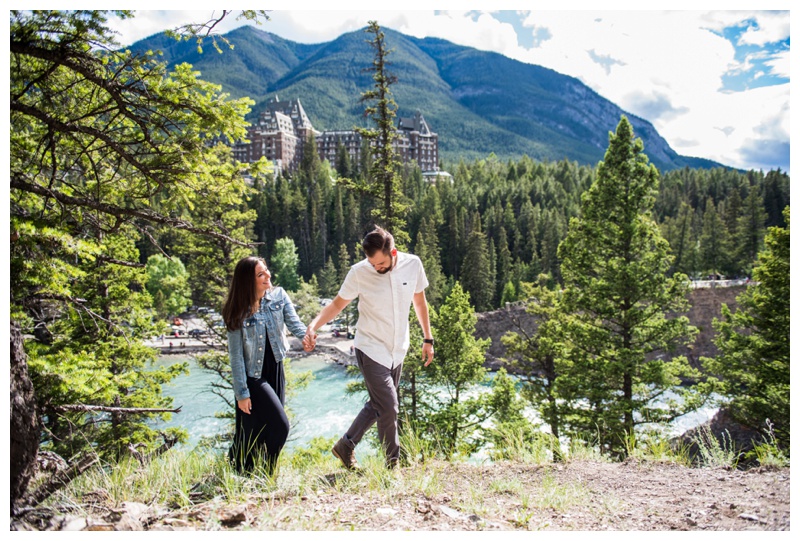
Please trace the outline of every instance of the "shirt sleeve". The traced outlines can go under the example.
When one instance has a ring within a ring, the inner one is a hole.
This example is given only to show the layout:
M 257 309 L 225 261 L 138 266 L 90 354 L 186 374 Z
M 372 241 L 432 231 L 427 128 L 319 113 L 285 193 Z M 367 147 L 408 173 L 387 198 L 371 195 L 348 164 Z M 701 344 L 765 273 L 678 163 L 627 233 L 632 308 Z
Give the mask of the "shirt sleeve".
M 416 284 L 415 290 L 415 294 L 419 293 L 428 287 L 429 283 L 426 276 L 421 260 L 418 259 L 418 268 Z
M 356 276 L 355 268 L 351 267 L 342 284 L 338 293 L 339 297 L 348 301 L 355 299 L 359 295 L 358 280 Z

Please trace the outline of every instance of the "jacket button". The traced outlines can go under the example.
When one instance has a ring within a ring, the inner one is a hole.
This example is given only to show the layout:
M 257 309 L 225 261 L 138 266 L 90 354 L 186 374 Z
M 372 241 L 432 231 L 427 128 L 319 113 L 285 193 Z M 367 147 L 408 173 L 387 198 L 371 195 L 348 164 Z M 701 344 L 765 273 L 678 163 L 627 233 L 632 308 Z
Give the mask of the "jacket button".
M 264 348 L 259 348 L 259 352 L 260 351 Z

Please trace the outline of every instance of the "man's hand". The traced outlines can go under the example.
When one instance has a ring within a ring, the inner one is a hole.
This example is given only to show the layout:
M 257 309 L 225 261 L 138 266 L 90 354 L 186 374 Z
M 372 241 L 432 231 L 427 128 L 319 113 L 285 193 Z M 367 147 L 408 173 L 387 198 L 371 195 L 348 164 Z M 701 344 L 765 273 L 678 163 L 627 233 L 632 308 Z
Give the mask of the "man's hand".
M 310 352 L 315 348 L 316 344 L 317 334 L 313 331 L 310 325 L 307 329 L 306 334 L 303 339 L 303 346 L 305 351 Z
M 250 397 L 240 400 L 237 401 L 237 404 L 240 410 L 244 412 L 246 414 L 250 414 L 252 409 L 252 405 Z
M 434 349 L 433 344 L 424 343 L 422 349 L 422 357 L 425 361 L 424 366 L 426 367 L 433 361 L 434 355 Z

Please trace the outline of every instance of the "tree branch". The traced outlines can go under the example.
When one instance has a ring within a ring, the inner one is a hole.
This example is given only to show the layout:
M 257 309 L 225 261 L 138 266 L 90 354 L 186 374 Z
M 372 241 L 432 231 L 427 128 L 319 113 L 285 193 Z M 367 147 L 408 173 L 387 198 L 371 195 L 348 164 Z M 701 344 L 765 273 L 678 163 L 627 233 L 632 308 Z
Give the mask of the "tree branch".
M 182 406 L 173 409 L 165 408 L 132 408 L 105 406 L 74 404 L 71 405 L 62 405 L 52 406 L 52 410 L 60 413 L 69 412 L 103 412 L 129 414 L 152 413 L 181 413 Z
M 115 217 L 123 217 L 138 218 L 146 221 L 170 226 L 176 229 L 181 229 L 202 235 L 219 239 L 239 246 L 254 247 L 261 243 L 244 242 L 226 235 L 209 230 L 196 227 L 186 220 L 168 217 L 146 209 L 126 208 L 86 198 L 70 196 L 59 191 L 24 181 L 18 174 L 11 177 L 11 188 L 43 196 L 50 197 L 63 204 L 93 209 Z

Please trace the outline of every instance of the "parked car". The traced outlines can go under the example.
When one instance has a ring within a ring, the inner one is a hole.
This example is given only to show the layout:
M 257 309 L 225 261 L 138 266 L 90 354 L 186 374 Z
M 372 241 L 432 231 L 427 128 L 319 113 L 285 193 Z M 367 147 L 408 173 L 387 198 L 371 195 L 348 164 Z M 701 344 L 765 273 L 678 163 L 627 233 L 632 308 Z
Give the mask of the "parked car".
M 195 338 L 199 337 L 204 336 L 207 334 L 205 330 L 196 328 L 188 331 L 188 335 Z
M 181 326 L 184 324 L 183 320 L 179 317 L 174 317 L 173 320 L 173 325 Z

